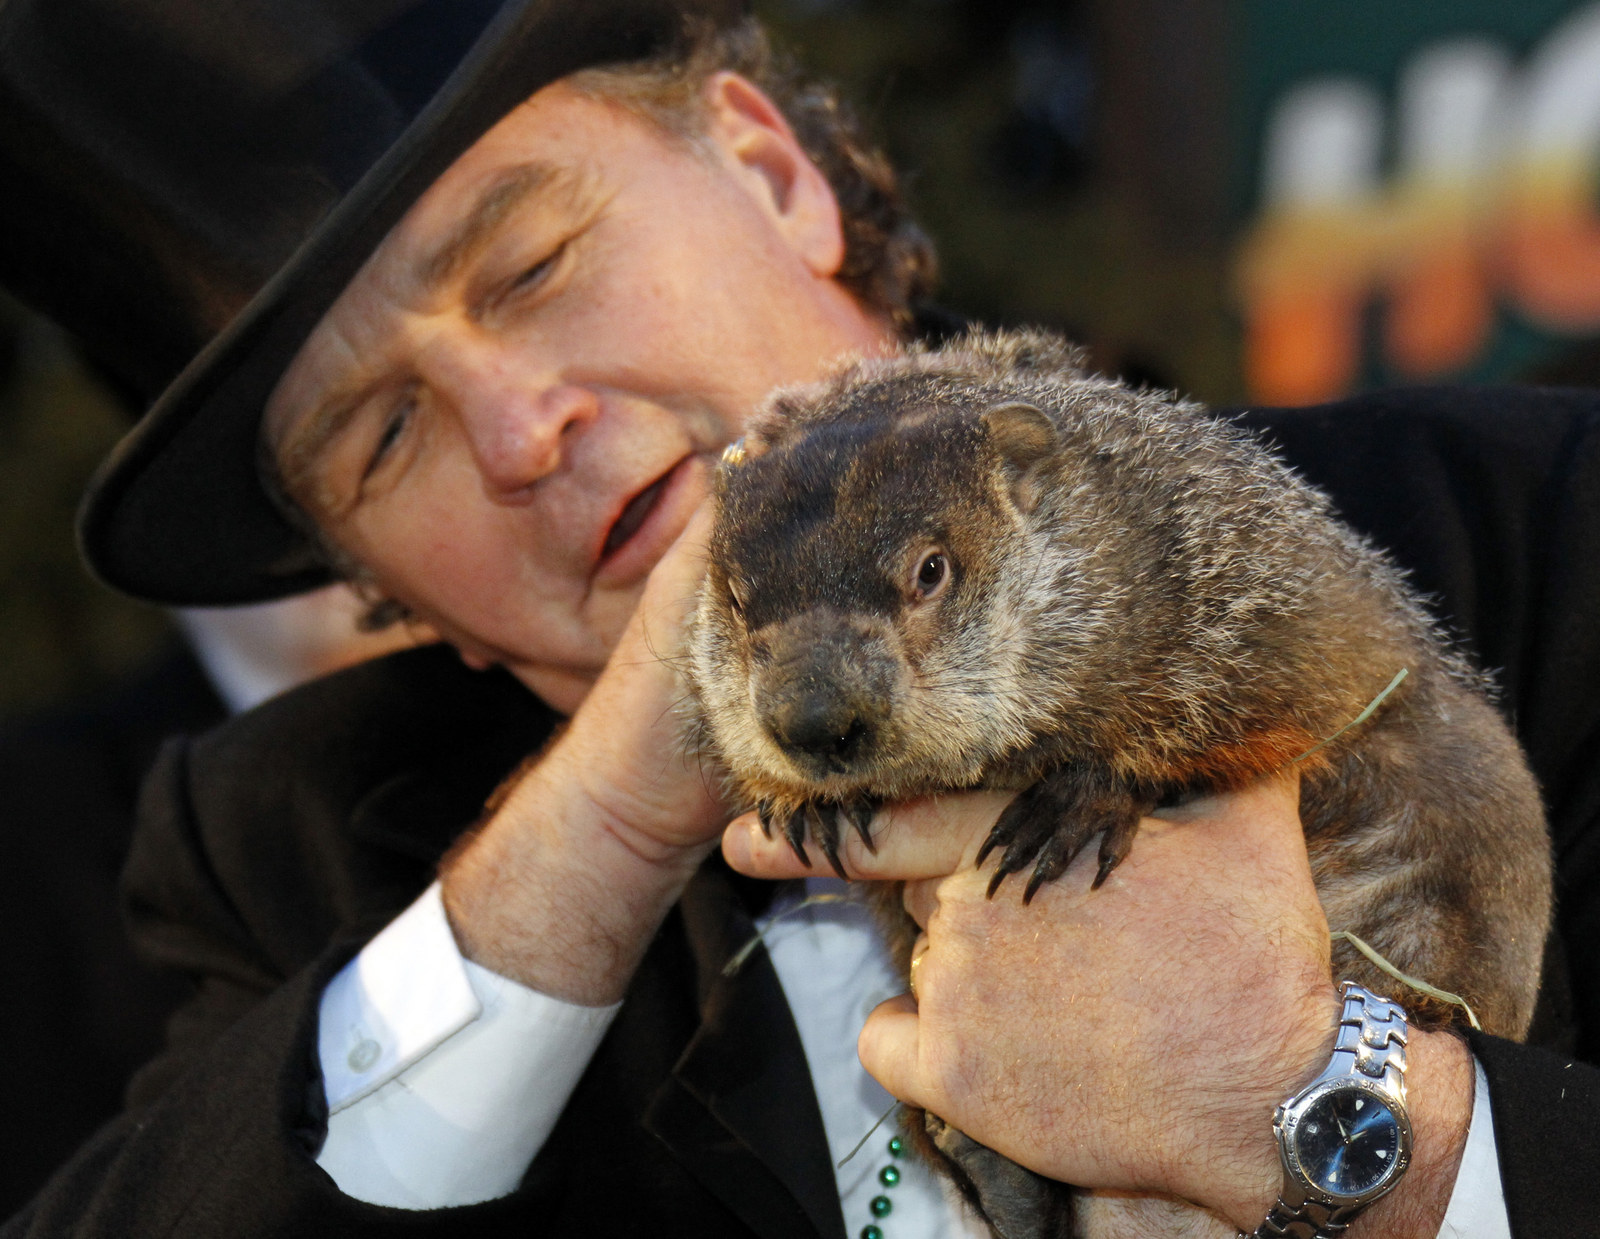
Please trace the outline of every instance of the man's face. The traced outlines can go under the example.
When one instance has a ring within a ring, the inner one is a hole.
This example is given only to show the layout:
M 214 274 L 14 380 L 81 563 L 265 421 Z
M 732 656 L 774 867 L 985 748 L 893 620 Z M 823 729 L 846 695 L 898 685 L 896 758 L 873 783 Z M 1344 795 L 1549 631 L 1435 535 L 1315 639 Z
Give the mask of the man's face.
M 474 663 L 501 662 L 558 707 L 572 708 L 606 659 L 654 566 L 702 501 L 717 454 L 773 386 L 816 379 L 840 354 L 891 347 L 891 333 L 833 280 L 843 253 L 833 199 L 758 92 L 723 74 L 708 92 L 711 119 L 704 150 L 693 150 L 615 107 L 589 99 L 558 82 L 519 107 L 456 162 L 393 230 L 302 348 L 268 404 L 266 431 L 293 489 L 328 535 Z

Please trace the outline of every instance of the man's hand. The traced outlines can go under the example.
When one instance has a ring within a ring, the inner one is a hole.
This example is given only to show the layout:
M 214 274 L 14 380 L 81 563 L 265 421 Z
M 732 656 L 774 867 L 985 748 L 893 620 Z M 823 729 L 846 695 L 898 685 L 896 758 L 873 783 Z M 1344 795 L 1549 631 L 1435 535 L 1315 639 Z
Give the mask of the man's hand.
M 1338 1009 L 1326 923 L 1316 898 L 1298 817 L 1296 779 L 1289 777 L 1173 809 L 1145 821 L 1130 855 L 1098 891 L 1090 889 L 1096 866 L 1093 847 L 1024 907 L 1020 881 L 1007 881 L 991 902 L 973 856 L 1008 797 L 991 793 L 953 795 L 897 808 L 878 826 L 876 856 L 852 841 L 844 856 L 853 876 L 906 880 L 905 906 L 924 931 L 915 950 L 916 993 L 878 1007 L 860 1036 L 862 1063 L 896 1096 L 932 1111 L 980 1141 L 1048 1177 L 1096 1190 L 1174 1196 L 1198 1204 L 1248 1232 L 1261 1222 L 1282 1181 L 1269 1121 L 1274 1107 L 1327 1064 Z M 1470 1112 L 1471 1063 L 1454 1037 L 1413 1037 L 1412 1092 L 1418 1143 L 1410 1181 L 1370 1214 L 1377 1233 L 1432 1235 L 1443 1215 Z M 769 842 L 750 818 L 740 818 L 724 834 L 724 852 L 736 869 L 771 878 L 803 871 L 782 841 Z
M 728 817 L 697 762 L 684 751 L 677 708 L 685 690 L 676 670 L 704 564 L 709 515 L 702 510 L 654 571 L 639 605 L 614 653 L 558 741 L 517 778 L 484 828 L 446 860 L 442 873 L 445 904 L 463 953 L 483 965 L 552 996 L 592 1006 L 619 1000 L 656 928 L 712 845 Z

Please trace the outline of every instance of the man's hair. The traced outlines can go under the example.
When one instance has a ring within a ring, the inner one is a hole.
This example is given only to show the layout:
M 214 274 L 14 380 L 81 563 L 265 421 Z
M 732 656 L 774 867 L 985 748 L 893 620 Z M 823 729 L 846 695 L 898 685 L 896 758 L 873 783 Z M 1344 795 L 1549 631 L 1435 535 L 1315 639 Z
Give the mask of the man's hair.
M 716 72 L 735 71 L 760 88 L 782 112 L 807 155 L 825 176 L 839 204 L 845 244 L 844 261 L 835 278 L 867 309 L 885 315 L 903 336 L 911 331 L 916 304 L 931 293 L 937 268 L 933 244 L 912 218 L 902 196 L 895 171 L 884 153 L 868 141 L 857 119 L 832 86 L 806 77 L 791 59 L 776 52 L 762 24 L 750 18 L 723 28 L 699 21 L 686 22 L 682 36 L 666 50 L 647 59 L 580 70 L 562 81 L 588 97 L 620 106 L 667 135 L 697 147 L 706 127 L 705 85 Z M 368 602 L 358 627 L 374 631 L 411 618 L 407 606 L 381 593 L 366 568 L 328 538 L 291 492 L 270 449 L 263 443 L 261 475 L 282 509 L 309 538 L 323 560 Z
M 587 96 L 617 104 L 669 134 L 694 142 L 703 135 L 707 118 L 704 86 L 719 71 L 734 71 L 758 86 L 782 112 L 804 150 L 828 180 L 840 207 L 845 244 L 845 258 L 836 278 L 867 308 L 885 314 L 903 334 L 911 327 L 914 306 L 930 294 L 937 274 L 933 244 L 909 214 L 889 158 L 867 139 L 858 120 L 833 87 L 806 76 L 790 57 L 776 53 L 762 24 L 753 18 L 725 27 L 690 21 L 677 44 L 647 60 L 581 70 L 563 80 Z

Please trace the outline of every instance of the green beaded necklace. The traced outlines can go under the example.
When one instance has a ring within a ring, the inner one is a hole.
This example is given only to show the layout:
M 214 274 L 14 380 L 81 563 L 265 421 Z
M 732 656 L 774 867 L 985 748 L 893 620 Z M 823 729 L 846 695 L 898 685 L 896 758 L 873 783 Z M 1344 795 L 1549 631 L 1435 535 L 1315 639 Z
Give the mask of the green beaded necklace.
M 766 931 L 783 918 L 818 904 L 852 902 L 850 896 L 838 894 L 813 894 L 773 916 L 767 925 L 759 929 L 724 965 L 723 974 L 730 977 L 738 972 L 756 948 L 764 944 Z M 902 1103 L 894 1102 L 840 1163 L 841 1167 L 857 1155 L 870 1137 Z M 901 1182 L 902 1172 L 893 1160 L 878 1171 L 878 1179 L 884 1189 L 891 1189 Z M 869 1209 L 875 1219 L 881 1220 L 891 1213 L 894 1204 L 887 1194 L 879 1194 L 870 1200 Z M 886 1145 L 891 1159 L 899 1159 L 905 1150 L 904 1140 L 899 1136 L 892 1136 Z M 873 1221 L 862 1228 L 859 1239 L 884 1239 L 883 1230 Z
M 902 1173 L 898 1166 L 892 1161 L 879 1170 L 878 1177 L 880 1184 L 886 1189 L 891 1189 L 901 1181 Z M 892 1212 L 893 1202 L 887 1194 L 879 1194 L 871 1200 L 869 1207 L 874 1219 L 882 1220 Z M 904 1142 L 900 1136 L 892 1136 L 887 1144 L 887 1150 L 893 1160 L 900 1158 L 904 1150 Z M 866 1225 L 860 1233 L 860 1239 L 884 1239 L 882 1229 L 874 1222 Z

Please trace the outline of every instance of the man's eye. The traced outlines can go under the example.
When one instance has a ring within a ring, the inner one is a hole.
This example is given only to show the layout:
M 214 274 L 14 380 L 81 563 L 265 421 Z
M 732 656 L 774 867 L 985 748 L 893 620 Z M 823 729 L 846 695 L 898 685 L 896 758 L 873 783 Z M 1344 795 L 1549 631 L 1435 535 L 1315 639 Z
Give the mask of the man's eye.
M 504 295 L 509 296 L 527 291 L 537 287 L 545 281 L 562 255 L 565 247 L 561 246 L 545 258 L 531 265 L 516 276 L 505 286 Z
M 408 397 L 396 405 L 390 412 L 378 441 L 373 450 L 363 475 L 363 480 L 374 472 L 384 461 L 404 431 L 415 408 L 415 398 Z

